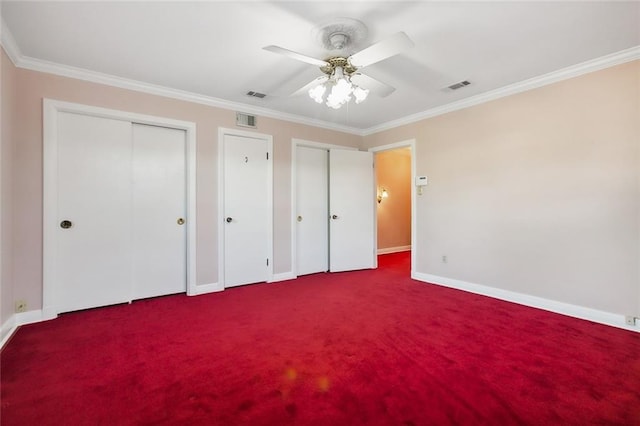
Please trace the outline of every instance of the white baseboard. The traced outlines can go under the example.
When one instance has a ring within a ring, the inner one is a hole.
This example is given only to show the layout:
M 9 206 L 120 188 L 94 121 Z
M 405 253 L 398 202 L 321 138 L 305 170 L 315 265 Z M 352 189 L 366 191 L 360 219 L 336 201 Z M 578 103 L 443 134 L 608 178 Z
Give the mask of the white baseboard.
M 269 282 L 271 283 L 276 282 L 290 280 L 295 279 L 298 277 L 291 271 L 287 272 L 278 274 L 274 274 Z
M 385 248 L 378 249 L 377 252 L 378 255 L 384 254 L 388 254 L 400 252 L 409 251 L 411 250 L 411 245 L 404 245 L 406 246 L 401 246 Z
M 625 316 L 608 312 L 552 300 L 479 284 L 471 283 L 454 279 L 421 273 L 412 273 L 412 278 L 423 282 L 447 287 L 465 291 L 486 296 L 544 310 L 590 321 L 636 332 L 640 332 L 640 327 L 636 326 L 630 326 L 625 323 Z
M 13 314 L 2 326 L 1 331 L 0 350 L 15 332 L 19 326 L 42 321 L 44 320 L 42 310 L 33 310 L 25 312 Z
M 209 283 L 211 284 L 207 284 L 197 285 L 195 294 L 189 294 L 190 296 L 206 294 L 208 293 L 224 291 L 224 287 L 223 287 L 218 283 Z
M 11 337 L 15 332 L 17 330 L 17 326 L 15 318 L 15 313 L 3 324 L 0 330 L 0 349 L 2 349 L 6 343 Z
M 42 314 L 42 320 L 49 320 L 54 319 L 58 317 L 58 311 L 56 308 L 48 307 L 43 307 Z
M 520 293 L 497 288 L 429 274 L 412 272 L 411 278 L 425 283 L 443 286 L 486 296 L 582 319 L 640 333 L 640 326 L 630 326 L 626 324 L 624 315 L 612 313 Z M 0 330 L 0 349 L 4 346 L 19 326 L 55 318 L 55 316 L 47 315 L 41 310 L 34 310 L 12 315 L 2 326 Z M 222 291 L 218 283 L 198 285 L 196 295 Z M 297 278 L 292 271 L 287 273 L 275 274 L 271 282 L 283 281 Z
M 15 314 L 16 319 L 16 323 L 18 326 L 38 322 L 45 320 L 42 310 L 34 310 Z

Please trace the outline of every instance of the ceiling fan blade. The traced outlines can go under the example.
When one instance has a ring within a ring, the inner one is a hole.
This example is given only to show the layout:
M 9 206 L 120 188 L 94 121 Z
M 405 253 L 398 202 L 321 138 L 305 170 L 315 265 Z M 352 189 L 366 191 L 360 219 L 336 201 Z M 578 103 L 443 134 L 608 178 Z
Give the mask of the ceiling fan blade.
M 297 96 L 303 94 L 305 94 L 312 88 L 327 81 L 329 77 L 325 75 L 326 76 L 321 76 L 313 80 L 304 86 L 293 93 L 292 92 L 291 96 Z
M 369 90 L 373 93 L 380 97 L 384 97 L 388 96 L 396 90 L 395 88 L 369 76 L 360 73 L 356 73 L 351 76 L 351 81 L 358 86 Z
M 365 67 L 400 53 L 414 46 L 414 44 L 404 32 L 399 32 L 394 35 L 370 46 L 350 56 L 349 61 L 352 65 L 358 68 Z
M 271 45 L 269 46 L 263 47 L 263 49 L 271 52 L 280 54 L 291 58 L 300 61 L 321 67 L 327 65 L 327 61 L 316 59 L 284 48 L 277 46 Z

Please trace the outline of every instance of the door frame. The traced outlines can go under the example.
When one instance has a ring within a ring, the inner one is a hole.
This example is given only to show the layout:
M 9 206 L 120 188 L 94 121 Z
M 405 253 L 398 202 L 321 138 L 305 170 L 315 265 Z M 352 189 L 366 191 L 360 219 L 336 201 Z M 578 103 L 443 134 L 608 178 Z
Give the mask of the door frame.
M 379 152 L 388 151 L 408 147 L 411 149 L 411 219 L 411 275 L 413 278 L 418 250 L 416 243 L 417 233 L 416 226 L 417 222 L 416 217 L 416 192 L 417 190 L 415 185 L 416 169 L 416 139 L 409 139 L 403 141 L 369 148 L 368 151 L 373 152 L 375 162 L 375 154 Z M 375 242 L 375 249 L 377 253 L 377 209 L 374 218 Z M 377 193 L 377 178 L 374 181 L 376 193 Z M 376 257 L 376 268 L 377 266 L 377 255 Z
M 58 114 L 62 112 L 131 122 L 136 123 L 185 130 L 186 156 L 185 172 L 186 182 L 186 221 L 187 226 L 186 239 L 186 293 L 190 296 L 197 294 L 196 273 L 197 269 L 196 240 L 196 124 L 191 122 L 87 105 L 44 98 L 43 103 L 43 303 L 42 314 L 44 320 L 56 318 L 60 311 L 55 304 L 57 265 L 55 261 L 57 243 L 58 179 Z
M 297 149 L 299 146 L 311 148 L 331 150 L 332 149 L 357 150 L 359 148 L 318 142 L 295 138 L 292 138 L 291 143 L 291 229 L 291 260 L 291 278 L 298 278 L 297 269 L 297 215 L 296 211 L 297 207 Z
M 225 236 L 224 215 L 225 208 L 224 203 L 224 178 L 225 174 L 224 167 L 224 137 L 228 135 L 264 140 L 267 145 L 267 151 L 269 154 L 269 160 L 267 166 L 267 184 L 268 188 L 267 205 L 267 221 L 270 225 L 268 231 L 268 247 L 267 254 L 270 261 L 267 267 L 267 277 L 266 282 L 273 282 L 273 267 L 274 263 L 273 254 L 273 151 L 273 136 L 256 132 L 228 128 L 218 127 L 218 183 L 217 187 L 218 197 L 217 221 L 218 227 L 218 281 L 215 291 L 221 291 L 225 290 L 225 281 L 224 277 L 225 257 L 224 248 Z

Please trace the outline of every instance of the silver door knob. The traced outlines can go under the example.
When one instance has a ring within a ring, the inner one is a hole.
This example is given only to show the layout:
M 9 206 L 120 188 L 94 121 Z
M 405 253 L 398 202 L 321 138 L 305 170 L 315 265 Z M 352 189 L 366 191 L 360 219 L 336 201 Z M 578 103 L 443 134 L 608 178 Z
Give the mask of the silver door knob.
M 233 219 L 231 217 L 227 217 L 226 220 L 227 223 L 231 223 Z
M 339 218 L 338 217 L 337 215 L 332 215 L 331 218 L 335 220 Z
M 73 225 L 74 224 L 70 221 L 68 220 L 64 220 L 60 223 L 60 227 L 64 229 L 68 229 L 72 227 Z
M 183 218 L 178 218 L 177 220 L 177 224 L 179 225 L 183 225 L 185 223 L 185 219 Z
M 301 215 L 299 215 L 298 217 L 297 215 L 297 220 L 298 222 L 302 222 L 303 219 Z

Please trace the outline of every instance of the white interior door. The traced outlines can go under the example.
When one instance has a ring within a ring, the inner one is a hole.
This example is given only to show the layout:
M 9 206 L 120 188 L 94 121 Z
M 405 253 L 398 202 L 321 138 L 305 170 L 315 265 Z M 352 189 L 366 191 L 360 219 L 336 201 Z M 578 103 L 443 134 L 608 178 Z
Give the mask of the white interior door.
M 184 130 L 138 124 L 133 124 L 133 227 L 132 231 L 133 265 L 133 299 L 137 299 L 169 294 L 186 292 L 186 134 Z
M 375 268 L 375 248 L 374 215 L 375 201 L 373 156 L 371 152 L 331 149 L 329 157 L 329 190 L 330 232 L 330 257 L 329 264 L 331 272 L 335 272 L 371 268 Z
M 271 227 L 270 200 L 269 191 L 271 190 L 270 177 L 269 143 L 265 139 L 225 134 L 223 138 L 224 200 L 224 215 L 222 219 L 224 228 L 224 287 L 231 287 L 244 284 L 267 281 L 269 277 L 270 264 Z
M 296 275 L 302 275 L 328 271 L 328 258 L 329 254 L 328 239 L 328 216 L 329 212 L 328 205 L 328 150 L 299 146 L 296 150 L 296 245 Z
M 58 177 L 57 248 L 55 252 L 57 269 L 55 300 L 60 312 L 64 312 L 130 301 L 131 290 L 131 157 L 131 122 L 67 113 L 58 113 Z

